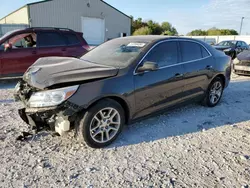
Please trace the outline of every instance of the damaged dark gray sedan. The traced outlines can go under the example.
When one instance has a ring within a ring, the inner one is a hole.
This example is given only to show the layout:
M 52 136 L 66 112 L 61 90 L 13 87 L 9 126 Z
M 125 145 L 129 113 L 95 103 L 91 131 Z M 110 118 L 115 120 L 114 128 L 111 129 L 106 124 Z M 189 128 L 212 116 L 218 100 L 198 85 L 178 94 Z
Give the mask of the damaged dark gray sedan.
M 96 148 L 105 147 L 115 140 L 121 131 L 124 125 L 132 122 L 142 117 L 188 102 L 202 101 L 206 106 L 213 107 L 218 104 L 225 88 L 229 85 L 231 70 L 231 58 L 203 42 L 194 39 L 159 36 L 139 36 L 137 37 L 128 37 L 111 40 L 97 47 L 79 59 L 71 58 L 48 57 L 40 59 L 31 66 L 24 75 L 22 80 L 16 87 L 15 99 L 23 101 L 25 108 L 19 110 L 20 117 L 28 124 L 39 129 L 46 127 L 62 134 L 74 128 L 79 136 L 90 146 Z

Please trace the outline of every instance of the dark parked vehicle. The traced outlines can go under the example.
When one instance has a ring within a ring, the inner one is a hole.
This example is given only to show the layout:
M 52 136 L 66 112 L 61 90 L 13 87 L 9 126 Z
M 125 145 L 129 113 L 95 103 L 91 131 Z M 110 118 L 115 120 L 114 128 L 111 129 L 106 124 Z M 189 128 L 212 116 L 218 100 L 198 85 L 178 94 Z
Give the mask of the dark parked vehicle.
M 140 118 L 165 109 L 188 102 L 202 101 L 206 106 L 213 107 L 218 104 L 225 88 L 229 85 L 231 70 L 231 58 L 207 44 L 201 41 L 194 39 L 158 36 L 139 36 L 137 37 L 128 37 L 111 40 L 97 47 L 83 56 L 79 59 L 71 58 L 46 58 L 38 60 L 24 75 L 23 80 L 17 85 L 15 98 L 24 102 L 25 108 L 19 110 L 20 117 L 27 123 L 38 128 L 45 124 L 52 129 L 61 134 L 70 130 L 70 125 L 75 125 L 73 126 L 90 147 L 103 147 L 108 145 L 116 139 L 125 124 L 130 123 Z
M 20 76 L 37 60 L 42 57 L 52 56 L 75 57 L 80 57 L 88 51 L 89 47 L 87 43 L 83 38 L 81 33 L 69 29 L 57 28 L 29 28 L 25 29 L 13 31 L 6 34 L 0 38 L 0 77 Z
M 240 53 L 234 61 L 233 64 L 234 64 L 233 67 L 234 73 L 240 75 L 246 75 L 250 76 L 250 51 L 245 51 L 241 53 Z
M 231 59 L 235 59 L 239 53 L 243 52 L 245 50 L 249 50 L 249 46 L 243 41 L 230 40 L 228 41 L 223 41 L 213 46 L 216 48 L 216 49 L 222 51 L 227 55 L 231 57 L 233 58 Z

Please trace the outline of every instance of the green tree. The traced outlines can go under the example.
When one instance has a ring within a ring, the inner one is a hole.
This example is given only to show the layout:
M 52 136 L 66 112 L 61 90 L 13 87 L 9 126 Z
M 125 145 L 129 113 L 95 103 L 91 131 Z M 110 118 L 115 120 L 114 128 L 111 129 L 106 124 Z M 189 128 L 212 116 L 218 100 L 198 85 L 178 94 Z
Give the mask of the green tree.
M 136 30 L 135 31 L 133 34 L 134 35 L 151 35 L 152 33 L 152 31 L 149 27 L 145 26 L 147 27 L 142 27 Z
M 146 22 L 141 19 L 143 18 L 140 18 L 134 19 L 133 16 L 131 16 L 132 20 L 132 33 L 138 35 L 138 33 L 145 35 L 145 34 L 160 35 L 177 35 L 178 33 L 176 29 L 168 22 L 164 22 L 161 24 L 158 23 L 152 20 L 150 20 Z
M 222 35 L 221 30 L 214 27 L 212 28 L 207 31 L 207 35 L 210 36 L 214 35 L 215 36 Z
M 147 25 L 151 30 L 153 35 L 160 35 L 163 31 L 160 25 L 158 25 L 160 24 L 151 20 L 150 19 L 147 23 Z
M 206 31 L 204 31 L 200 29 L 194 30 L 188 33 L 187 35 L 192 36 L 210 36 L 215 35 L 213 36 L 224 35 L 238 35 L 238 32 L 232 29 L 219 29 L 214 27 Z
M 135 20 L 134 19 L 132 16 L 132 33 L 135 33 L 133 32 L 139 29 L 139 28 L 147 26 L 147 23 L 142 21 L 142 18 L 139 18 Z
M 196 29 L 198 30 L 194 30 L 188 33 L 187 35 L 190 36 L 206 36 L 207 35 L 207 31 L 204 31 L 200 29 Z
M 178 35 L 178 32 L 177 32 L 176 28 L 173 27 L 172 24 L 171 24 L 168 22 L 163 22 L 161 25 L 162 31 L 162 35 L 167 35 L 171 36 Z

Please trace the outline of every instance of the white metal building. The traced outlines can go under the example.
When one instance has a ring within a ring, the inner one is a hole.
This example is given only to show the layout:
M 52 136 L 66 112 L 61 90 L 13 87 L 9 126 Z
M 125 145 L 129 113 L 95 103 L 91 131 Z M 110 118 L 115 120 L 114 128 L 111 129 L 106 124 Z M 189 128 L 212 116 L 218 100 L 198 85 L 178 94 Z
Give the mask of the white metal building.
M 127 36 L 131 34 L 131 18 L 125 14 L 108 4 L 102 0 L 47 0 L 39 2 L 28 4 L 13 12 L 8 15 L 0 20 L 0 24 L 27 24 L 33 27 L 59 27 L 68 28 L 72 29 L 76 31 L 83 32 L 84 37 L 89 44 L 99 44 L 107 40 L 118 37 L 122 36 Z

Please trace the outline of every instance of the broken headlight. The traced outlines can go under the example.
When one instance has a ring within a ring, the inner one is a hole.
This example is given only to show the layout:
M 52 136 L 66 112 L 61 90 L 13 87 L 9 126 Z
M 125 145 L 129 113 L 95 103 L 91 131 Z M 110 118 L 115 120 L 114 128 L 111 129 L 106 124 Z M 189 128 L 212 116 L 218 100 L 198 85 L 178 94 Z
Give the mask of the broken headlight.
M 236 58 L 233 60 L 233 64 L 239 64 L 240 62 L 238 58 Z
M 79 86 L 71 86 L 73 87 L 69 87 L 52 90 L 43 91 L 34 93 L 30 98 L 28 102 L 28 106 L 31 107 L 48 107 L 55 106 L 60 104 L 66 100 L 74 94 L 77 90 Z

